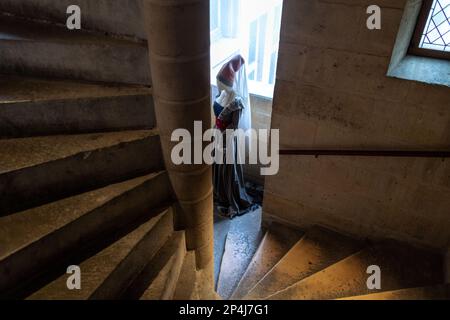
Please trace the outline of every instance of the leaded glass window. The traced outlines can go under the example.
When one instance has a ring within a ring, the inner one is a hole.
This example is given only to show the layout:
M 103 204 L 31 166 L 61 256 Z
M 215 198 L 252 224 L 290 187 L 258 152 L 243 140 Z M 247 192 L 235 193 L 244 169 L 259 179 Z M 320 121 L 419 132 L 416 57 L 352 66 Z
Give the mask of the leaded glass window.
M 417 26 L 416 32 L 412 44 L 411 50 L 413 54 L 423 55 L 440 58 L 450 58 L 450 0 L 424 0 L 424 2 Z

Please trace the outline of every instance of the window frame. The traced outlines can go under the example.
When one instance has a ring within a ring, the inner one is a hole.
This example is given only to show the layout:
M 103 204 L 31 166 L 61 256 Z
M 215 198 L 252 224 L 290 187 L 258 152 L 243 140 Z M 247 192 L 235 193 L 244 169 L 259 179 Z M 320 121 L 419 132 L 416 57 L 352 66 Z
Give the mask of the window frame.
M 450 60 L 450 52 L 428 49 L 419 47 L 430 13 L 432 6 L 434 0 L 423 0 L 418 19 L 414 32 L 410 46 L 409 53 L 413 55 L 418 56 L 433 58 Z

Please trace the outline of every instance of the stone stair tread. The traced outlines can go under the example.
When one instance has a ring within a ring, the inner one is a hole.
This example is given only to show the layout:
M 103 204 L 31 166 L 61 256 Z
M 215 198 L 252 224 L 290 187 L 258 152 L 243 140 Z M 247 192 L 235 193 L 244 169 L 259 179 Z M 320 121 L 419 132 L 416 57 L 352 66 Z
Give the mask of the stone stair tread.
M 217 287 L 222 260 L 224 254 L 227 236 L 230 228 L 231 222 L 229 218 L 223 217 L 216 213 L 214 213 L 214 284 L 215 288 Z
M 73 31 L 68 29 L 64 26 L 60 26 L 52 24 L 43 23 L 39 23 L 18 17 L 2 14 L 0 17 L 0 41 L 14 41 L 49 42 L 76 43 L 110 43 L 115 45 L 136 46 L 146 46 L 146 42 L 141 40 L 136 41 L 103 35 L 99 33 L 89 32 L 82 30 Z
M 298 231 L 274 222 L 271 225 L 265 235 L 256 253 L 248 267 L 246 272 L 240 281 L 238 286 L 230 299 L 241 299 L 257 284 L 259 280 L 263 278 L 265 274 L 271 270 L 276 264 L 301 237 L 304 233 Z
M 141 13 L 141 5 L 140 1 L 127 1 L 126 3 L 122 1 L 117 2 L 108 0 L 104 1 L 79 0 L 75 3 L 78 4 L 82 10 L 82 30 L 93 30 L 97 32 L 137 38 L 146 38 Z M 0 10 L 16 16 L 25 17 L 36 20 L 50 22 L 56 24 L 65 25 L 67 17 L 66 10 L 73 2 L 69 0 L 50 1 L 46 0 L 2 0 L 0 6 Z
M 426 287 L 410 288 L 371 294 L 366 295 L 343 298 L 338 300 L 450 300 L 450 283 L 441 285 Z
M 255 286 L 246 297 L 248 299 L 261 299 L 269 296 L 294 284 L 302 279 L 307 277 L 356 252 L 362 247 L 361 242 L 352 238 L 343 235 L 319 226 L 314 226 L 306 232 L 306 233 Z
M 160 208 L 168 206 L 172 200 L 172 193 L 168 176 L 166 172 L 162 171 L 111 185 L 106 187 L 63 199 L 38 207 L 0 217 L 0 297 L 18 298 L 27 296 L 52 279 L 48 278 L 63 273 L 62 269 L 71 264 L 73 260 L 82 261 L 108 244 L 132 226 L 160 213 Z
M 229 299 L 237 286 L 241 278 L 245 272 L 260 243 L 264 233 L 261 227 L 261 217 L 260 208 L 239 217 L 235 218 L 229 229 L 225 245 L 225 249 L 222 260 L 220 270 L 217 287 L 217 293 L 224 299 Z
M 140 300 L 168 299 L 172 297 L 175 291 L 176 283 L 178 279 L 178 274 L 181 270 L 183 259 L 186 253 L 185 231 L 175 231 L 171 236 L 154 256 L 147 264 L 140 273 L 135 276 L 126 290 L 122 293 L 122 298 L 127 300 L 142 299 Z M 172 274 L 175 276 L 168 276 Z
M 381 289 L 376 292 L 390 291 L 409 288 L 435 285 L 444 282 L 441 256 L 425 250 L 415 248 L 392 241 L 386 241 L 368 247 L 296 283 L 288 288 L 269 296 L 268 299 L 279 300 L 304 300 L 322 300 L 370 294 L 375 292 L 367 288 L 367 280 L 369 276 L 367 268 L 373 265 L 379 266 L 381 270 Z
M 224 300 L 215 290 L 214 285 L 211 280 L 211 275 L 209 274 L 208 267 L 203 270 L 197 270 L 196 274 L 195 287 L 194 300 Z
M 184 231 L 179 231 L 174 233 L 173 239 L 169 239 L 170 243 L 169 248 L 167 252 L 170 256 L 165 265 L 161 269 L 156 277 L 144 292 L 140 298 L 140 300 L 172 300 L 174 296 L 180 273 L 182 269 L 184 258 L 186 255 L 186 248 L 185 235 Z M 152 260 L 149 266 L 152 270 L 156 270 Z M 166 257 L 159 261 L 162 262 Z M 164 256 L 163 253 L 160 257 Z M 159 263 L 155 264 L 159 266 Z
M 113 97 L 136 95 L 151 95 L 152 89 L 148 87 L 140 85 L 124 84 L 117 85 L 115 84 L 99 84 L 80 81 L 62 80 L 53 80 L 49 79 L 23 76 L 0 75 L 0 86 L 2 89 L 0 93 L 0 106 L 5 104 L 31 102 L 63 100 L 92 98 Z
M 131 232 L 88 259 L 79 264 L 82 277 L 82 285 L 80 290 L 68 290 L 66 284 L 68 275 L 64 274 L 30 296 L 28 299 L 35 300 L 67 300 L 85 300 L 89 299 L 114 271 L 118 269 L 119 265 L 124 263 L 125 260 L 141 241 L 146 237 L 148 233 L 154 231 L 155 227 L 164 215 L 168 214 L 168 210 L 164 210 L 166 211 L 144 223 Z
M 151 83 L 150 70 L 148 60 L 148 52 L 147 41 L 116 38 L 83 30 L 69 30 L 64 26 L 53 25 L 42 22 L 36 22 L 0 13 L 0 54 L 3 58 L 0 62 L 0 73 L 21 75 L 25 74 L 33 76 L 62 79 L 73 79 L 104 83 L 126 83 L 147 85 Z
M 174 300 L 191 300 L 194 296 L 195 288 L 196 270 L 196 266 L 195 251 L 188 251 L 185 256 L 183 264 L 174 295 Z
M 167 283 L 170 279 L 170 275 L 175 261 L 175 256 L 172 256 L 164 267 L 160 271 L 157 276 L 149 286 L 143 294 L 140 300 L 163 300 L 162 297 L 165 293 Z
M 100 149 L 123 144 L 128 142 L 141 140 L 158 134 L 156 129 L 151 130 L 139 130 L 115 132 L 72 135 L 61 135 L 25 138 L 0 140 L 0 174 L 35 166 L 67 157 Z
M 2 89 L 0 93 L 0 138 L 19 138 L 35 136 L 43 136 L 71 134 L 69 135 L 90 133 L 150 129 L 156 126 L 152 88 L 140 85 L 114 84 L 96 84 L 89 82 L 62 80 L 58 81 L 32 77 L 0 75 L 0 85 Z
M 47 204 L 42 206 L 5 216 L 0 216 L 0 261 L 52 233 L 75 221 L 82 216 L 88 214 L 95 209 L 100 207 L 120 196 L 125 193 L 162 174 L 162 172 L 160 172 L 119 183 Z

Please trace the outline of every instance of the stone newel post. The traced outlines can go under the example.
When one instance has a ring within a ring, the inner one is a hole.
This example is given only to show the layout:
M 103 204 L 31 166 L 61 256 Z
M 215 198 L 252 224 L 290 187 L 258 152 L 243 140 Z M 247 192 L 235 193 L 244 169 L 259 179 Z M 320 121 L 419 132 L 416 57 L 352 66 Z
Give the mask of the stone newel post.
M 194 142 L 194 121 L 203 121 L 203 130 L 209 129 L 211 122 L 210 91 L 210 63 L 209 52 L 210 48 L 209 29 L 209 0 L 144 0 L 144 6 L 149 45 L 151 72 L 156 114 L 166 166 L 170 176 L 173 187 L 181 207 L 181 219 L 186 232 L 188 250 L 196 250 L 197 267 L 201 269 L 211 265 L 213 254 L 213 211 L 211 167 L 203 164 L 175 166 L 171 160 L 171 148 L 178 143 L 169 141 L 173 130 L 183 128 L 191 132 L 193 144 Z

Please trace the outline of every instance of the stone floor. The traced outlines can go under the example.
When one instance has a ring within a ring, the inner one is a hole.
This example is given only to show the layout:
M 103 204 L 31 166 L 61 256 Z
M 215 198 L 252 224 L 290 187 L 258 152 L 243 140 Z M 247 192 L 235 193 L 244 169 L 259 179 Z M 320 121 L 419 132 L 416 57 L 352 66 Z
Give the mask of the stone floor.
M 214 275 L 215 285 L 217 285 L 222 258 L 225 248 L 225 244 L 232 220 L 223 217 L 215 213 L 214 216 Z
M 240 279 L 244 273 L 258 247 L 263 235 L 261 228 L 261 222 L 262 210 L 259 208 L 243 216 L 235 218 L 231 220 L 215 215 L 214 232 L 214 262 L 216 287 L 217 291 L 222 298 L 227 299 L 231 296 Z

